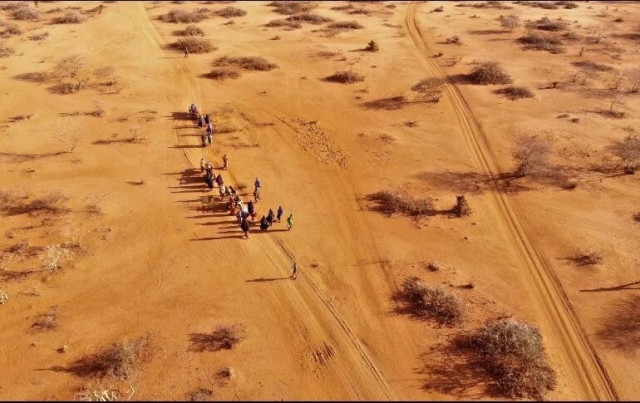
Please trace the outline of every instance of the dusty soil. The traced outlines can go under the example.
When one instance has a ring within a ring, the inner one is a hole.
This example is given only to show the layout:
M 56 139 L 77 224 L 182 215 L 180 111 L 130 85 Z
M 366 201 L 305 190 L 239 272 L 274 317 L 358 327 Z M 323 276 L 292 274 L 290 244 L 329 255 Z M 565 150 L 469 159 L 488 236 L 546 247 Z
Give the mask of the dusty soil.
M 10 298 L 0 305 L 0 400 L 88 399 L 87 393 L 107 391 L 122 399 L 442 399 L 493 399 L 486 376 L 446 348 L 449 336 L 492 319 L 510 315 L 539 327 L 559 382 L 550 399 L 616 400 L 640 398 L 639 239 L 638 175 L 626 175 L 614 165 L 608 146 L 638 132 L 639 94 L 627 90 L 612 110 L 626 114 L 618 120 L 595 112 L 610 109 L 616 73 L 637 69 L 640 5 L 626 2 L 579 2 L 579 8 L 548 10 L 505 1 L 508 10 L 442 2 L 414 3 L 402 2 L 362 3 L 357 14 L 331 8 L 347 2 L 323 2 L 312 12 L 340 21 L 358 21 L 364 28 L 338 31 L 304 22 L 299 30 L 265 26 L 269 21 L 286 18 L 264 2 L 225 4 L 210 2 L 108 2 L 97 12 L 98 2 L 39 2 L 40 20 L 14 21 L 10 10 L 0 11 L 0 21 L 17 24 L 23 33 L 0 40 L 15 52 L 0 59 L 0 248 L 0 288 Z M 262 234 L 254 225 L 247 240 L 214 190 L 209 194 L 201 178 L 199 163 L 204 156 L 247 202 L 257 176 L 263 184 L 257 217 L 280 206 L 296 220 L 289 232 L 284 219 Z M 457 328 L 441 327 L 403 313 L 394 297 L 404 277 L 412 275 L 451 291 L 464 302 L 468 318 Z M 512 147 L 517 135 L 537 135 L 550 143 L 556 171 L 578 184 L 572 191 L 558 186 L 558 178 L 495 179 L 514 170 Z M 232 21 L 216 15 L 197 24 L 217 49 L 209 53 L 184 55 L 168 47 L 185 26 L 157 19 L 171 10 L 219 9 L 232 5 L 248 12 Z M 416 197 L 431 197 L 440 212 L 454 206 L 457 195 L 465 195 L 474 213 L 461 219 L 440 213 L 420 220 L 380 214 L 366 196 L 381 190 L 401 191 Z M 114 344 L 147 335 L 150 349 L 137 360 L 128 379 L 94 378 L 71 364 Z M 496 18 L 509 14 L 519 15 L 522 21 L 561 17 L 581 39 L 566 42 L 564 54 L 527 50 L 516 40 L 527 32 L 524 26 L 505 32 Z M 72 94 L 60 94 L 59 81 L 50 75 L 59 59 L 76 54 L 83 56 L 86 72 L 112 66 L 118 83 L 89 85 Z M 472 85 L 466 77 L 478 61 L 499 60 L 516 84 L 531 88 L 535 97 L 513 101 L 493 92 L 501 86 Z M 242 71 L 239 78 L 219 81 L 203 77 L 222 56 L 263 57 L 279 67 L 269 71 Z M 200 351 L 194 337 L 226 324 L 243 324 L 247 336 L 230 350 Z M 448 79 L 439 102 L 396 102 L 388 98 L 415 99 L 411 86 L 430 76 Z M 200 147 L 200 130 L 185 112 L 192 101 L 212 116 L 215 132 L 212 147 Z M 582 59 L 608 65 L 614 70 L 584 74 L 584 83 L 572 79 Z M 603 262 L 579 267 L 566 258 L 591 249 L 602 252 Z M 68 7 L 79 7 L 87 20 L 80 24 L 51 24 Z M 363 75 L 365 81 L 349 84 L 330 83 L 323 78 L 346 69 Z M 37 210 L 32 200 L 57 192 L 67 199 L 49 202 L 59 209 Z M 47 313 L 55 316 L 57 326 L 32 326 Z M 379 52 L 362 51 L 371 39 L 379 43 Z M 229 171 L 220 170 L 223 154 L 229 155 Z M 299 267 L 298 279 L 289 279 L 293 262 Z M 437 273 L 426 269 L 430 261 L 442 265 Z M 462 45 L 445 43 L 454 34 L 462 39 Z M 47 31 L 49 36 L 39 41 L 28 37 Z M 231 377 L 218 375 L 226 367 L 233 368 Z M 201 198 L 216 196 L 208 209 Z

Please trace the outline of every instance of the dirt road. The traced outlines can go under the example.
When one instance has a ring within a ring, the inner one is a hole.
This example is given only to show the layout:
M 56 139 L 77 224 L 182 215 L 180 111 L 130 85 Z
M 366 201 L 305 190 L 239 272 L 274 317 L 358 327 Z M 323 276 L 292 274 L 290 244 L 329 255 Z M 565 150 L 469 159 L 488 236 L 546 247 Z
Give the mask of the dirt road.
M 599 358 L 589 341 L 567 297 L 546 258 L 537 250 L 522 227 L 508 197 L 494 189 L 493 198 L 500 211 L 500 222 L 495 224 L 511 235 L 513 250 L 520 255 L 522 263 L 530 277 L 531 289 L 539 305 L 542 316 L 551 330 L 548 334 L 549 339 L 559 347 L 563 366 L 570 372 L 574 383 L 580 386 L 584 395 L 580 398 L 600 400 L 619 400 L 617 392 Z M 445 90 L 445 99 L 452 103 L 457 118 L 479 170 L 493 177 L 499 170 L 487 146 L 487 140 L 460 91 L 450 80 Z M 429 41 L 419 28 L 417 20 L 418 4 L 414 3 L 408 7 L 405 17 L 405 26 L 420 53 L 424 57 L 431 76 L 447 78 L 446 72 L 432 59 L 433 52 L 429 51 Z

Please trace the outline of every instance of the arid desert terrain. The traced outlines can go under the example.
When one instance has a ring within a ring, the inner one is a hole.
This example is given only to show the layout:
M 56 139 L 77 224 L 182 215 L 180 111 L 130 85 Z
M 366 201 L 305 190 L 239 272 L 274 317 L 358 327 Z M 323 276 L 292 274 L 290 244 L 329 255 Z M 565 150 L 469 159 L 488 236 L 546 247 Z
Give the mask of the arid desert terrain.
M 0 7 L 0 400 L 489 400 L 512 399 L 631 400 L 640 399 L 640 172 L 640 3 L 619 1 L 309 2 L 156 1 L 142 2 L 1 2 Z M 245 204 L 252 200 L 257 213 L 246 238 L 218 185 L 209 190 L 200 165 L 203 158 Z M 188 110 L 193 102 L 212 120 L 213 144 L 202 147 L 202 129 Z M 281 206 L 284 215 L 262 232 L 260 219 Z M 260 178 L 260 201 L 254 199 L 255 178 Z

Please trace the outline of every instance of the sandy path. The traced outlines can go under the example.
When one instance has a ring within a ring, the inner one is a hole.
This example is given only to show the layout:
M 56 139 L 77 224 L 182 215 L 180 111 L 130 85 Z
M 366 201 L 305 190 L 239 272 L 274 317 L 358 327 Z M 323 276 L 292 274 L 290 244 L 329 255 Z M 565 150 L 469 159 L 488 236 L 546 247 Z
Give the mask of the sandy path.
M 503 231 L 510 233 L 513 243 L 530 275 L 533 292 L 552 330 L 548 337 L 560 347 L 558 350 L 562 356 L 563 365 L 570 373 L 573 383 L 580 386 L 583 394 L 580 398 L 602 400 L 619 400 L 618 394 L 600 359 L 588 340 L 566 295 L 548 262 L 535 248 L 522 227 L 508 197 L 494 190 L 492 196 L 501 213 L 499 218 Z M 482 131 L 460 91 L 451 82 L 445 88 L 446 98 L 451 101 L 460 125 L 476 160 L 476 166 L 492 177 L 497 170 L 494 158 L 488 150 L 486 137 Z M 410 4 L 405 17 L 405 25 L 416 46 L 427 62 L 430 73 L 435 76 L 447 77 L 446 73 L 431 59 L 432 52 L 428 49 L 428 41 L 422 34 L 416 22 L 417 4 Z
M 288 282 L 283 294 L 292 301 L 287 305 L 310 332 L 310 343 L 317 344 L 314 340 L 330 340 L 336 351 L 331 347 L 317 349 L 314 353 L 321 362 L 327 361 L 335 354 L 338 359 L 334 369 L 335 373 L 351 390 L 351 398 L 366 399 L 395 399 L 393 392 L 378 368 L 348 324 L 310 276 L 301 271 L 297 283 Z M 195 80 L 197 73 L 193 71 L 189 63 L 181 63 L 181 59 L 167 58 L 167 62 L 172 64 L 175 72 L 171 80 L 176 80 L 176 87 L 182 91 L 180 96 L 165 97 L 170 101 L 173 110 L 181 111 L 193 100 L 205 99 L 202 86 L 198 86 Z M 282 271 L 282 267 L 289 267 L 291 262 L 298 260 L 282 238 L 277 237 L 252 238 L 248 247 L 268 258 L 275 270 Z M 160 49 L 164 42 L 151 23 L 142 3 L 136 3 L 129 6 L 136 17 L 137 23 L 144 31 L 146 37 L 157 45 L 159 55 L 164 54 Z M 199 145 L 200 141 L 198 136 L 178 136 L 178 130 L 173 129 L 175 143 L 183 145 Z M 171 153 L 182 153 L 191 168 L 195 168 L 198 158 L 189 153 L 190 148 L 182 148 Z M 231 170 L 224 175 L 237 182 Z M 283 295 L 274 294 L 278 299 Z M 172 165 L 172 169 L 181 168 Z

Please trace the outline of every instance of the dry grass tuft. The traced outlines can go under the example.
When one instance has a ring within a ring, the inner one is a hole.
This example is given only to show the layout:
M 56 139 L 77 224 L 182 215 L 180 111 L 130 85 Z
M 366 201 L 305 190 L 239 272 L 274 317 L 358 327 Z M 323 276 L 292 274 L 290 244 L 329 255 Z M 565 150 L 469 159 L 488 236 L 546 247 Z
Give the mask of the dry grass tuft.
M 360 23 L 354 20 L 355 21 L 349 21 L 335 22 L 328 25 L 328 28 L 333 29 L 362 29 L 363 27 Z
M 224 349 L 229 350 L 234 348 L 239 343 L 246 338 L 246 329 L 244 325 L 240 324 L 234 324 L 230 325 L 223 325 L 217 326 L 215 330 L 211 333 L 195 333 L 190 335 L 190 339 L 192 344 L 191 350 L 199 352 L 207 351 L 212 352 L 219 351 Z
M 374 52 L 378 52 L 379 50 L 379 46 L 375 41 L 371 40 L 364 49 L 366 51 Z
M 188 37 L 180 39 L 170 45 L 172 48 L 179 51 L 184 51 L 185 46 L 188 49 L 189 53 L 208 53 L 216 50 L 217 49 L 210 40 L 201 38 L 191 37 Z
M 352 71 L 343 71 L 341 72 L 337 72 L 331 75 L 326 77 L 325 80 L 326 81 L 345 84 L 351 84 L 364 81 L 364 76 Z
M 314 25 L 318 25 L 334 21 L 330 18 L 319 15 L 310 13 L 300 13 L 302 14 L 297 14 L 286 18 L 287 21 L 302 23 L 308 23 Z
M 205 20 L 211 18 L 211 10 L 205 8 L 201 8 L 191 12 L 189 12 L 177 9 L 173 9 L 166 14 L 159 17 L 161 21 L 172 23 L 197 23 Z
M 314 2 L 300 1 L 275 1 L 267 5 L 273 7 L 275 12 L 284 15 L 290 15 L 308 12 L 318 7 L 318 4 Z
M 433 214 L 434 210 L 433 202 L 430 198 L 423 199 L 419 199 L 406 195 L 398 194 L 397 192 L 387 191 L 380 191 L 367 196 L 367 200 L 377 203 L 377 205 L 374 209 L 390 216 L 396 214 L 403 214 L 417 218 L 425 217 Z
M 183 30 L 179 30 L 175 32 L 175 35 L 180 36 L 204 36 L 205 34 L 203 30 L 197 26 L 192 24 L 190 24 Z
M 408 304 L 413 314 L 419 317 L 427 319 L 433 319 L 442 325 L 454 325 L 461 322 L 464 315 L 462 303 L 456 296 L 445 291 L 441 288 L 432 286 L 424 283 L 417 277 L 408 277 L 403 281 L 402 286 L 401 298 Z
M 205 77 L 221 81 L 228 79 L 236 79 L 241 76 L 241 72 L 237 68 L 229 67 L 221 67 L 213 69 L 210 73 L 205 74 Z
M 251 71 L 269 71 L 274 69 L 278 67 L 276 64 L 269 62 L 265 59 L 261 57 L 229 57 L 225 56 L 217 59 L 213 62 L 213 67 L 224 67 L 231 66 Z
M 538 329 L 530 325 L 511 319 L 504 319 L 489 323 L 481 328 L 458 336 L 455 340 L 455 344 L 460 348 L 474 352 L 474 359 L 481 368 L 494 378 L 492 385 L 497 392 L 509 398 L 529 398 L 541 400 L 548 390 L 553 390 L 556 386 L 556 373 L 549 365 L 541 335 Z
M 148 336 L 137 338 L 131 341 L 116 344 L 100 353 L 87 356 L 76 361 L 62 371 L 69 372 L 80 377 L 94 377 L 101 378 L 113 376 L 123 379 L 130 379 L 134 371 L 139 364 L 147 358 L 150 346 Z
M 87 19 L 77 11 L 68 11 L 62 16 L 54 18 L 53 21 L 56 24 L 78 24 L 83 22 Z
M 498 62 L 493 61 L 489 62 L 484 62 L 474 68 L 472 72 L 469 74 L 469 78 L 473 83 L 482 85 L 493 84 L 509 84 L 513 82 L 511 78 L 504 70 Z
M 551 53 L 556 54 L 564 53 L 566 49 L 562 47 L 562 41 L 558 38 L 533 32 L 532 32 L 518 39 L 520 42 L 524 44 L 526 49 L 541 50 L 547 51 Z
M 216 15 L 226 18 L 241 17 L 246 15 L 248 13 L 244 10 L 239 8 L 233 7 L 226 7 L 216 12 Z
M 533 98 L 534 96 L 532 91 L 526 87 L 520 86 L 509 86 L 502 88 L 495 91 L 496 94 L 504 94 L 507 98 L 511 100 L 515 100 L 525 98 Z

